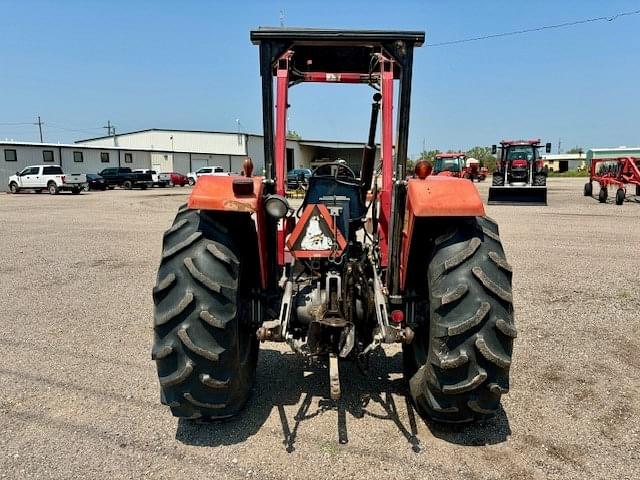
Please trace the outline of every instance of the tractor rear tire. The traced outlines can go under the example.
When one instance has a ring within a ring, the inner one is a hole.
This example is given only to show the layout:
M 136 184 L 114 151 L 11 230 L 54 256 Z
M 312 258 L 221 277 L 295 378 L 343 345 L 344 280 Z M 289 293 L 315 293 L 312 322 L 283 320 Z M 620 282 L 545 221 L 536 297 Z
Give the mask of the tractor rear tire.
M 244 258 L 239 247 L 241 232 L 233 232 L 207 212 L 182 208 L 178 211 L 172 227 L 164 233 L 162 259 L 153 293 L 154 305 L 154 338 L 152 357 L 156 362 L 161 389 L 161 402 L 170 406 L 173 416 L 192 419 L 199 418 L 218 419 L 232 416 L 240 411 L 248 399 L 254 380 L 259 346 L 252 320 L 254 302 L 250 298 Z
M 449 423 L 463 423 L 490 418 L 499 411 L 501 395 L 509 391 L 509 372 L 516 329 L 514 325 L 511 282 L 512 272 L 505 258 L 496 223 L 485 217 L 453 221 L 445 234 L 435 239 L 433 253 L 427 269 L 428 302 L 423 303 L 423 314 L 426 321 L 418 324 L 413 343 L 405 348 L 405 374 L 409 380 L 411 397 L 419 412 L 435 421 Z
M 492 177 L 492 186 L 504 186 L 504 177 L 502 173 L 498 172 L 494 172 L 493 176 Z
M 584 196 L 591 197 L 593 192 L 593 187 L 591 182 L 589 182 L 585 184 L 584 189 Z
M 622 205 L 624 202 L 626 194 L 625 190 L 621 188 L 619 188 L 616 193 L 616 196 L 615 201 L 616 205 Z
M 546 182 L 547 178 L 545 175 L 541 174 L 535 174 L 533 177 L 533 186 L 546 186 Z
M 607 189 L 605 188 L 601 188 L 599 192 L 598 198 L 600 203 L 606 203 L 608 195 Z

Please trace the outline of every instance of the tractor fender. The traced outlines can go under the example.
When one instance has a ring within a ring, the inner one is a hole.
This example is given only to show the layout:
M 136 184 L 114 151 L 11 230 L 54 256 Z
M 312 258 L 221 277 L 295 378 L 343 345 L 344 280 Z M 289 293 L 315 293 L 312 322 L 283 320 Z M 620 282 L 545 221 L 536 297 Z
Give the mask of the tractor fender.
M 257 211 L 262 199 L 262 177 L 252 177 L 253 185 L 253 192 L 249 194 L 239 194 L 234 191 L 234 182 L 240 181 L 245 182 L 250 179 L 238 176 L 223 176 L 205 175 L 199 177 L 188 200 L 188 206 L 192 209 L 240 212 L 247 212 L 252 213 Z
M 446 176 L 429 176 L 423 179 L 415 178 L 407 180 L 406 205 L 402 238 L 400 274 L 401 289 L 405 288 L 410 253 L 412 243 L 414 226 L 417 218 L 426 217 L 485 217 L 485 209 L 481 198 L 474 184 L 469 180 Z
M 263 177 L 221 176 L 205 176 L 199 177 L 188 200 L 187 204 L 190 209 L 205 210 L 234 213 L 246 213 L 250 215 L 255 224 L 260 267 L 260 281 L 262 288 L 266 288 L 268 280 L 267 239 L 267 232 L 265 214 L 263 206 Z M 249 181 L 253 182 L 253 192 L 248 192 L 251 190 Z
M 409 179 L 407 183 L 407 194 L 406 209 L 408 214 L 417 217 L 459 217 L 484 216 L 485 212 L 482 200 L 475 186 L 469 180 L 446 176 L 429 176 L 424 179 Z

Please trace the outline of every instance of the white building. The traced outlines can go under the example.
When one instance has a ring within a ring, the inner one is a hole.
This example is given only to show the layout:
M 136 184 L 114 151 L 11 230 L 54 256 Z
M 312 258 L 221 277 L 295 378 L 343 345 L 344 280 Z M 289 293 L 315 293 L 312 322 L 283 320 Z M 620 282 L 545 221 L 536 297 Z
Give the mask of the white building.
M 263 139 L 261 135 L 227 132 L 148 129 L 103 137 L 80 140 L 73 144 L 64 144 L 0 141 L 0 190 L 8 190 L 9 176 L 29 165 L 50 163 L 60 165 L 66 173 L 98 173 L 104 168 L 118 166 L 136 168 L 151 168 L 160 172 L 174 171 L 184 173 L 195 171 L 204 166 L 221 166 L 225 171 L 240 172 L 242 163 L 247 156 L 252 157 L 255 174 L 264 174 Z M 296 168 L 312 168 L 324 162 L 344 159 L 355 171 L 359 171 L 364 144 L 356 142 L 342 142 L 289 139 L 287 143 L 287 171 Z
M 545 166 L 547 166 L 549 171 L 561 173 L 571 170 L 582 170 L 586 169 L 586 155 L 583 153 L 577 153 L 573 154 L 548 154 L 542 157 Z

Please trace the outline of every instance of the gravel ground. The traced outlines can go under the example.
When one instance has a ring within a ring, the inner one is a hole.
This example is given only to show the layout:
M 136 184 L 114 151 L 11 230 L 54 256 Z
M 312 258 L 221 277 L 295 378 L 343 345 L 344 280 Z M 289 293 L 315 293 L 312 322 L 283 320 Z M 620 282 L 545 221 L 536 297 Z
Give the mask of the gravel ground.
M 514 268 L 514 292 L 519 333 L 515 348 L 511 392 L 503 400 L 504 410 L 492 422 L 461 428 L 446 428 L 421 420 L 406 399 L 399 348 L 392 347 L 372 360 L 372 375 L 366 379 L 350 364 L 341 365 L 344 399 L 336 405 L 328 399 L 328 374 L 321 366 L 305 364 L 280 344 L 263 344 L 258 367 L 258 379 L 252 399 L 240 416 L 223 423 L 203 425 L 174 419 L 160 403 L 156 372 L 150 356 L 152 314 L 151 290 L 159 260 L 161 237 L 189 190 L 184 189 L 87 193 L 82 195 L 0 195 L 0 297 L 1 301 L 0 344 L 4 360 L 0 366 L 0 477 L 5 478 L 420 478 L 608 478 L 640 478 L 640 302 L 638 248 L 640 241 L 640 203 L 631 200 L 621 207 L 582 196 L 582 179 L 550 179 L 549 207 L 488 207 L 488 214 L 499 221 L 507 255 Z M 489 184 L 478 185 L 484 197 Z

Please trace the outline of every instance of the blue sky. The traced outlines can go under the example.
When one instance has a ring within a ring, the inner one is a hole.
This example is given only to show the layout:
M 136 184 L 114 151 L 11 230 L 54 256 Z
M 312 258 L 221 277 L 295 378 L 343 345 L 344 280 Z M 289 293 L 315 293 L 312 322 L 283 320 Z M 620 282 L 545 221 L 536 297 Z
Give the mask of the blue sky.
M 119 132 L 150 127 L 234 131 L 238 117 L 245 132 L 261 132 L 260 91 L 257 48 L 249 43 L 249 30 L 260 25 L 279 25 L 279 12 L 284 9 L 286 26 L 341 28 L 422 29 L 427 32 L 427 41 L 435 43 L 640 9 L 640 1 L 547 0 L 513 1 L 484 0 L 380 2 L 376 1 L 252 1 L 248 2 L 80 1 L 39 2 L 25 1 L 0 1 L 3 20 L 0 30 L 0 124 L 30 122 L 39 114 L 43 117 L 45 141 L 66 142 L 104 134 L 100 127 L 111 119 Z M 556 144 L 560 137 L 564 148 L 640 144 L 638 113 L 640 109 L 640 14 L 586 25 L 444 47 L 424 47 L 416 50 L 409 154 L 418 155 L 423 145 L 444 149 L 488 145 L 504 137 L 538 137 Z M 307 138 L 365 140 L 371 92 L 363 86 L 302 85 L 291 90 L 290 126 Z M 0 139 L 37 140 L 37 127 L 27 125 L 0 125 Z

